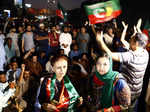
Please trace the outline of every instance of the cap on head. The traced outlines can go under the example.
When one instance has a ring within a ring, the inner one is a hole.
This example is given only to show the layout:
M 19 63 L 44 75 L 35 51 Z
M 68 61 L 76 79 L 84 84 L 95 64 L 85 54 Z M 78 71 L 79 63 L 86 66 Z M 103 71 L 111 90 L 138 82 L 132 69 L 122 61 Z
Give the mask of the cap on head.
M 45 26 L 43 23 L 41 23 L 40 22 L 39 27 Z

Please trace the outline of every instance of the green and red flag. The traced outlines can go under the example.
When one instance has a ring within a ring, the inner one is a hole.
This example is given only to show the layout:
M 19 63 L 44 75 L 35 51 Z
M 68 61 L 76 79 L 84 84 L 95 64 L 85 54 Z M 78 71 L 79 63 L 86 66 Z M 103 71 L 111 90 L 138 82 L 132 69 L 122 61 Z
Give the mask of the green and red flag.
M 60 3 L 58 1 L 57 7 L 58 9 L 56 11 L 56 15 L 63 19 L 65 20 L 63 21 L 67 21 L 67 13 Z
M 146 21 L 142 32 L 145 33 L 149 38 L 150 36 L 150 20 L 148 18 Z
M 110 1 L 102 2 L 90 5 L 86 5 L 85 8 L 87 14 L 90 22 L 92 24 L 102 23 L 108 21 L 109 21 L 114 18 L 115 18 L 120 15 L 122 11 L 121 12 L 120 4 L 118 0 L 108 0 Z
M 143 33 L 147 35 L 148 39 L 148 42 L 146 46 L 146 48 L 150 53 L 150 20 L 148 19 L 147 19 L 144 25 L 144 27 L 142 31 Z

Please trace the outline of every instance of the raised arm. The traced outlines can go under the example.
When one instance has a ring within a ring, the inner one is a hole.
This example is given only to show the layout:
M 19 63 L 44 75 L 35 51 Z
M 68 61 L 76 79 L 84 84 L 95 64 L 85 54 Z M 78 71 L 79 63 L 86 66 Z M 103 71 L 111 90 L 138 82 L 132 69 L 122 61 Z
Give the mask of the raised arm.
M 25 52 L 24 47 L 24 37 L 22 40 L 22 47 L 21 45 L 22 49 L 23 54 Z
M 141 17 L 138 21 L 137 26 L 136 24 L 137 31 L 138 33 L 142 33 L 141 28 L 142 20 Z
M 96 37 L 96 31 L 94 25 L 95 24 L 91 24 L 91 26 L 92 30 Z
M 103 40 L 103 32 L 99 33 L 97 33 L 96 39 L 98 43 L 105 52 L 109 54 L 107 55 L 110 55 L 114 61 L 120 61 L 119 54 L 119 53 L 112 52 L 106 45 Z
M 22 64 L 21 67 L 21 74 L 20 74 L 18 82 L 21 83 L 22 82 L 25 69 L 25 64 Z
M 28 58 L 31 53 L 35 51 L 35 48 L 33 48 L 27 52 L 23 58 L 24 60 Z
M 125 39 L 126 34 L 128 26 L 128 24 L 126 24 L 126 26 L 124 21 L 122 21 L 122 24 L 124 28 L 121 36 L 121 40 L 122 44 L 126 47 L 125 48 L 129 49 L 129 44 Z
M 141 17 L 138 21 L 136 26 L 134 26 L 134 32 L 132 36 L 130 37 L 132 37 L 137 33 L 142 33 L 141 28 L 142 21 Z

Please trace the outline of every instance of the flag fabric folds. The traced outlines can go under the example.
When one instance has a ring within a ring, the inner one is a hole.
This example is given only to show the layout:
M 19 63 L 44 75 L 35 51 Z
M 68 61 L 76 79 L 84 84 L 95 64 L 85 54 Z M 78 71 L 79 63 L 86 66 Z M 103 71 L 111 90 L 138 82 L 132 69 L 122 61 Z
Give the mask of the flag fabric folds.
M 86 5 L 85 8 L 87 14 L 90 22 L 92 24 L 102 23 L 108 21 L 109 21 L 114 18 L 115 18 L 121 14 L 121 10 L 119 1 L 117 0 L 108 0 L 110 1 L 102 2 L 90 5 Z
M 60 3 L 58 1 L 57 7 L 58 9 L 56 11 L 56 15 L 63 19 L 65 20 L 63 21 L 67 21 L 67 13 Z
M 149 51 L 150 53 L 150 19 L 147 19 L 144 25 L 144 27 L 142 31 L 143 33 L 147 35 L 148 39 L 148 42 L 146 46 L 147 51 Z
M 148 19 L 147 19 L 144 26 L 143 30 L 143 34 L 144 32 L 149 38 L 150 36 L 150 20 Z

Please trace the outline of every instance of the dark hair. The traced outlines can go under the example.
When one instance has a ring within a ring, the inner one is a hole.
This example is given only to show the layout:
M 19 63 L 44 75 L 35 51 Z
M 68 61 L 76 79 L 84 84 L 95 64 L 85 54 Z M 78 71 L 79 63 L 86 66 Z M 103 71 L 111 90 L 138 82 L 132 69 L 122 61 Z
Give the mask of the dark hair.
M 11 58 L 11 63 L 18 63 L 18 60 L 16 56 L 15 56 Z
M 110 58 L 108 54 L 104 51 L 101 51 L 97 56 L 96 61 L 100 58 L 104 57 L 109 59 Z
M 81 59 L 84 55 L 88 58 L 89 58 L 89 54 L 87 53 L 82 53 L 81 55 Z
M 26 66 L 25 69 L 25 71 L 30 71 L 29 67 Z
M 4 71 L 0 71 L 0 75 L 5 75 L 6 73 Z
M 72 61 L 77 61 L 78 62 L 80 58 L 79 56 L 74 56 L 72 59 Z
M 25 27 L 27 29 L 28 26 L 31 26 L 32 28 L 32 25 L 28 23 L 27 23 Z
M 54 56 L 51 60 L 51 63 L 53 67 L 54 65 L 58 60 L 63 59 L 67 61 L 68 61 L 68 57 L 65 55 L 58 55 Z
M 148 37 L 143 33 L 136 33 L 132 38 L 134 42 L 138 42 L 140 44 L 138 45 L 144 48 L 147 44 L 148 40 Z

